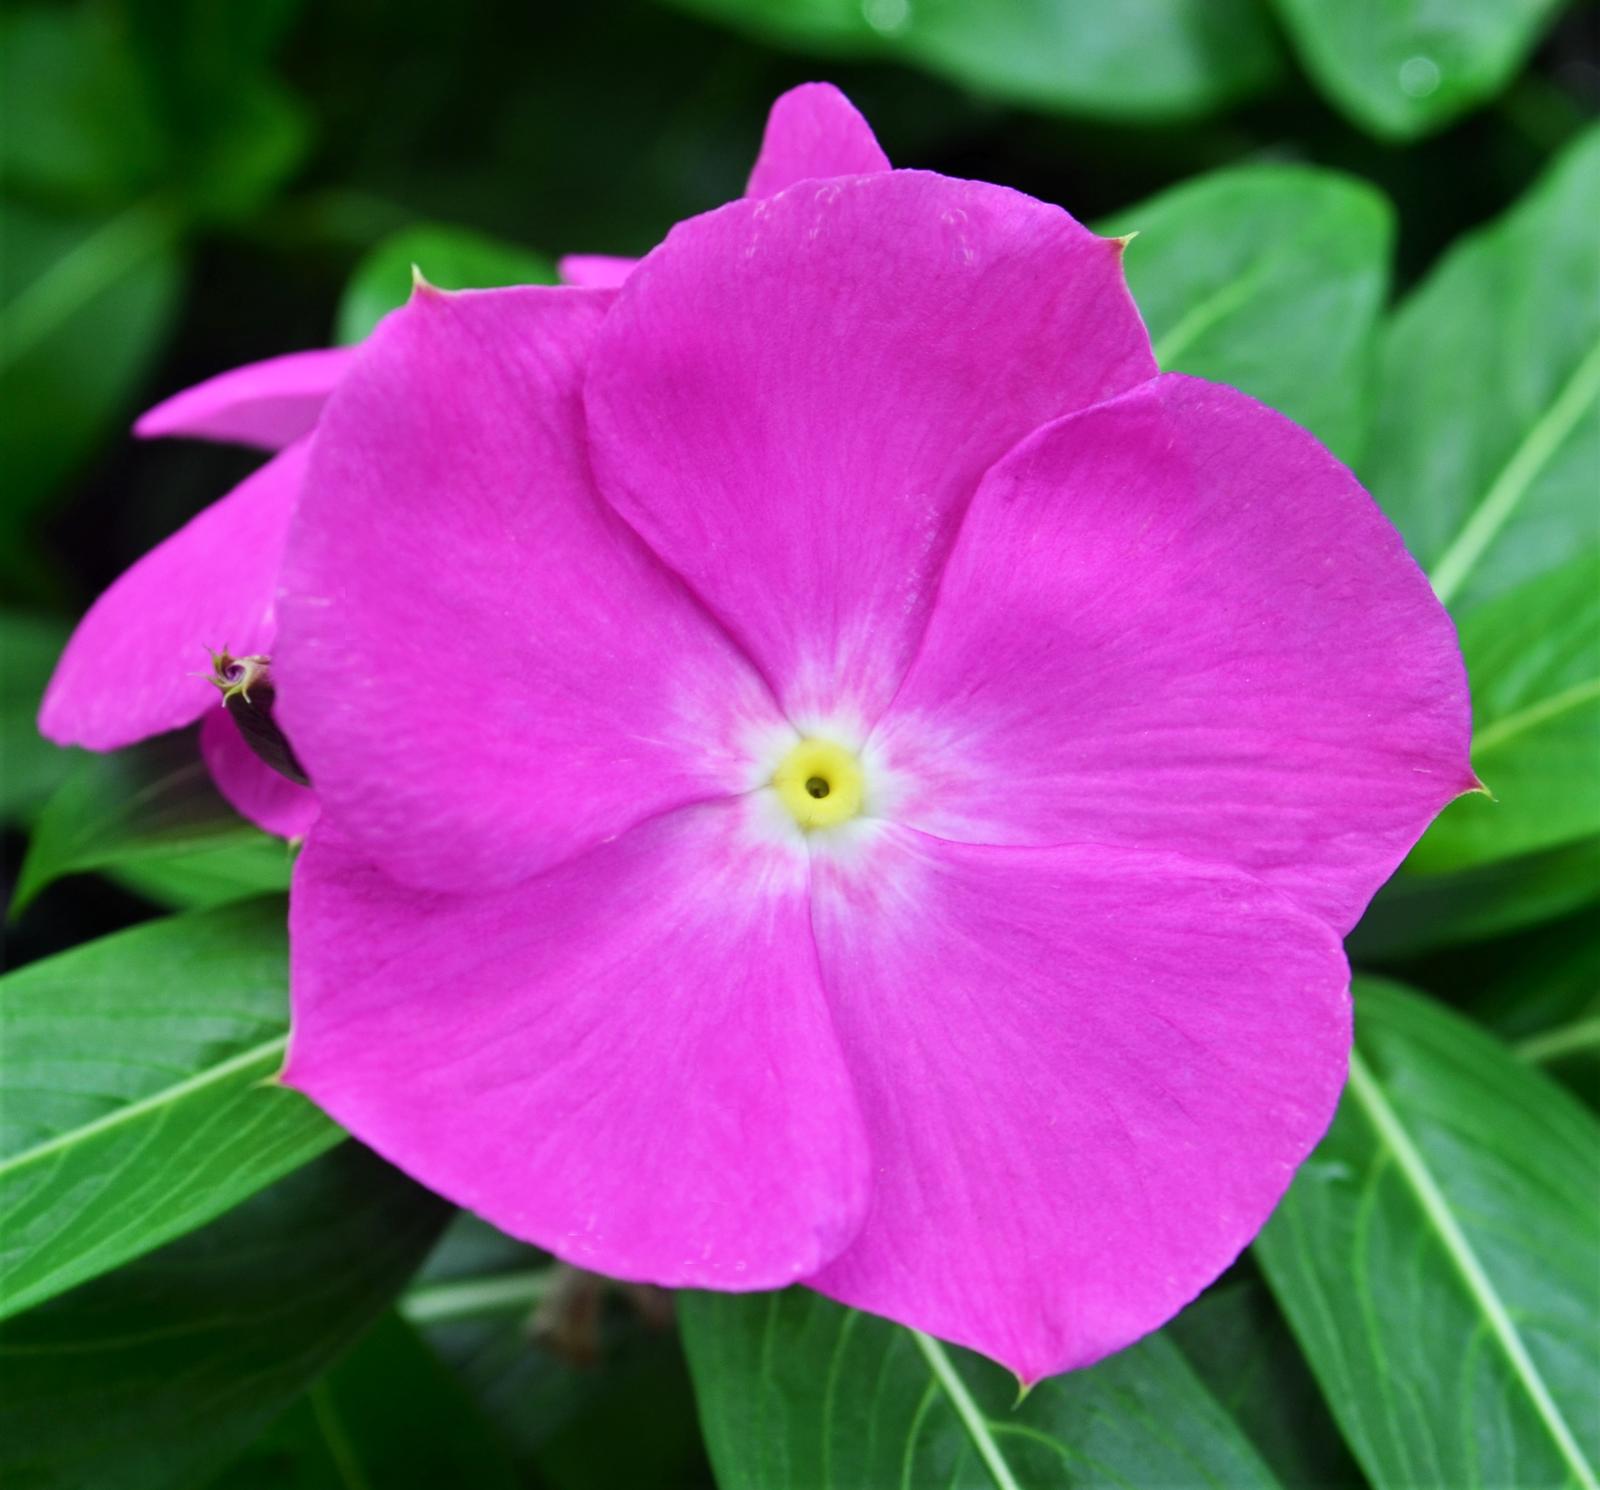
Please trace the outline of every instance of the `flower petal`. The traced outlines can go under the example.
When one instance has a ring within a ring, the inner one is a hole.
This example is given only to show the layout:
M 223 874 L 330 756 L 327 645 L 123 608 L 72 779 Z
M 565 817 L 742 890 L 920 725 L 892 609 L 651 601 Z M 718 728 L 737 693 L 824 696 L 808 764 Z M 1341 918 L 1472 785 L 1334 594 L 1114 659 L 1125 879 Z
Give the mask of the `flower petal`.
M 330 819 L 388 874 L 424 889 L 506 886 L 667 808 L 751 787 L 752 759 L 784 725 L 760 677 L 695 601 L 595 494 L 589 480 L 579 390 L 590 346 L 611 298 L 607 291 L 528 287 L 449 294 L 426 289 L 376 330 L 319 423 L 303 500 L 285 560 L 275 675 L 282 721 Z
M 946 842 L 886 823 L 857 858 L 817 857 L 813 872 L 816 941 L 840 1043 L 854 1078 L 876 1164 L 872 1210 L 853 1245 L 807 1283 L 828 1295 L 987 1353 L 1028 1381 L 1093 1362 L 1162 1324 L 1226 1267 L 1257 1231 L 1331 1118 L 1345 1073 L 1350 1033 L 1347 965 L 1330 929 L 1250 877 L 1177 859 L 1090 847 L 1000 849 Z
M 131 567 L 98 598 L 71 637 L 44 696 L 39 719 L 40 732 L 56 742 L 107 751 L 193 722 L 217 703 L 217 691 L 206 679 L 208 647 L 245 655 L 270 650 L 274 632 L 274 592 L 285 536 L 307 461 L 303 444 L 286 449 Z
M 638 263 L 639 259 L 597 254 L 570 254 L 559 258 L 557 268 L 561 281 L 570 286 L 608 289 L 618 287 L 626 280 Z
M 200 731 L 200 749 L 206 765 L 222 796 L 238 813 L 265 831 L 288 840 L 304 839 L 320 813 L 314 791 L 288 779 L 259 758 L 241 738 L 238 728 L 220 705 L 204 715 Z
M 144 438 L 182 436 L 278 450 L 311 431 L 327 398 L 351 363 L 352 348 L 335 348 L 299 352 L 240 367 L 178 393 L 141 416 L 133 426 L 136 434 Z
M 890 815 L 940 836 L 992 843 L 1098 842 L 1185 853 L 1259 874 L 1344 932 L 1443 804 L 1475 784 L 1467 761 L 1471 711 L 1454 628 L 1394 530 L 1350 474 L 1307 433 L 1234 390 L 1174 375 L 1039 432 L 991 471 L 969 512 L 916 663 L 873 742 L 905 789 Z
M 317 828 L 297 865 L 291 915 L 293 1034 L 285 1082 L 307 1093 L 358 1137 L 422 1182 L 508 1231 L 589 1269 L 664 1285 L 751 1289 L 787 1284 L 837 1253 L 855 1233 L 867 1204 L 868 1166 L 858 1113 L 835 1042 L 810 935 L 805 854 L 746 836 L 747 802 L 705 804 L 666 815 L 516 888 L 494 896 L 410 892 L 361 864 Z
M 1155 373 L 1146 337 L 1123 282 L 1118 244 L 1095 237 L 1059 210 L 1001 188 L 904 171 L 835 180 L 761 201 L 735 203 L 677 227 L 625 285 L 599 337 L 585 398 L 597 476 L 604 494 L 717 613 L 770 679 L 792 717 L 876 715 L 902 678 L 960 516 L 987 465 L 1040 422 L 1119 392 Z
M 814 82 L 798 86 L 779 96 L 770 110 L 761 149 L 748 182 L 746 196 L 754 198 L 771 196 L 802 180 L 889 171 L 890 163 L 865 119 L 840 90 L 830 83 Z

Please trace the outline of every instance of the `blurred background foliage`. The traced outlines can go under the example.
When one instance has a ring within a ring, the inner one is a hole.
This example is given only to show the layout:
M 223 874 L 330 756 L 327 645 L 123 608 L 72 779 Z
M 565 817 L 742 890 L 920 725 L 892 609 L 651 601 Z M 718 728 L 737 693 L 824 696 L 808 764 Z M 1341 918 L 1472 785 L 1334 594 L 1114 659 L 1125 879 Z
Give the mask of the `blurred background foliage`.
M 41 0 L 0 9 L 0 781 L 10 905 L 0 1150 L 4 1341 L 0 1465 L 17 1486 L 699 1485 L 760 1486 L 915 1482 L 1020 1484 L 1595 1485 L 1600 1441 L 1593 1348 L 1595 1104 L 1600 1076 L 1600 133 L 1596 7 L 1534 0 L 607 0 L 580 6 L 433 0 Z M 1042 1386 L 1019 1412 L 985 1365 L 810 1297 L 682 1300 L 683 1344 L 624 1296 L 579 1297 L 530 1250 L 457 1218 L 282 1093 L 261 1092 L 284 1040 L 282 901 L 290 854 L 225 811 L 184 739 L 94 759 L 45 746 L 32 726 L 40 691 L 73 620 L 118 572 L 250 470 L 251 456 L 221 447 L 130 440 L 129 419 L 164 395 L 241 362 L 360 337 L 406 293 L 413 261 L 443 287 L 551 280 L 561 252 L 644 253 L 673 222 L 739 194 L 773 96 L 814 76 L 838 82 L 868 116 L 893 161 L 1022 188 L 1109 232 L 1139 231 L 1126 263 L 1163 365 L 1235 383 L 1311 427 L 1366 480 L 1457 617 L 1477 701 L 1476 769 L 1493 794 L 1451 806 L 1356 930 L 1362 1054 L 1336 1128 L 1251 1256 L 1167 1331 L 1097 1369 Z M 582 1349 L 551 1341 L 553 1317 L 589 1321 Z

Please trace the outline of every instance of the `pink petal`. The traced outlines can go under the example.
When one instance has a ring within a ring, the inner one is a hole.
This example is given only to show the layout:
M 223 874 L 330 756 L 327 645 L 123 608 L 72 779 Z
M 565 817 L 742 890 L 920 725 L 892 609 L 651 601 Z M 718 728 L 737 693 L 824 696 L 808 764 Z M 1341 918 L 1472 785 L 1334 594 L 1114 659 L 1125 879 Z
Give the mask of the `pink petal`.
M 264 831 L 289 840 L 303 839 L 320 814 L 315 792 L 288 779 L 261 760 L 244 741 L 226 710 L 218 705 L 205 715 L 200 729 L 200 748 L 206 765 L 221 794 L 235 810 Z
M 752 753 L 785 727 L 758 675 L 693 599 L 595 495 L 588 474 L 579 388 L 593 338 L 611 300 L 609 291 L 527 287 L 450 294 L 429 290 L 389 317 L 368 342 L 319 423 L 305 492 L 285 562 L 276 667 L 281 717 L 329 818 L 390 875 L 428 889 L 504 887 L 669 807 L 752 787 Z
M 856 715 L 869 721 L 897 686 L 922 628 L 945 554 L 981 473 L 1016 440 L 1045 420 L 1117 393 L 1154 374 L 1147 338 L 1123 283 L 1118 245 L 1087 232 L 1060 210 L 998 187 L 900 171 L 836 180 L 762 201 L 735 203 L 677 227 L 626 284 L 599 337 L 586 395 L 596 473 L 603 492 L 747 647 L 793 717 Z
M 890 164 L 866 120 L 838 88 L 829 83 L 813 82 L 795 87 L 779 97 L 771 108 L 759 156 L 749 179 L 746 195 L 752 198 L 771 196 L 802 180 L 889 171 Z
M 39 718 L 40 732 L 56 742 L 107 751 L 192 722 L 217 703 L 217 691 L 206 679 L 209 649 L 229 648 L 236 656 L 270 651 L 274 632 L 274 591 L 288 523 L 306 467 L 305 447 L 299 444 L 284 451 L 136 563 L 97 599 L 70 639 L 45 694 Z
M 564 285 L 605 289 L 618 287 L 625 281 L 640 260 L 632 258 L 594 254 L 571 254 L 560 257 L 557 265 L 559 277 Z
M 872 1211 L 853 1245 L 807 1283 L 828 1295 L 976 1349 L 1010 1366 L 1025 1382 L 1092 1362 L 1161 1325 L 1229 1264 L 1262 1224 L 1331 1118 L 1344 1076 L 1350 1035 L 1347 967 L 1333 932 L 1251 877 L 1178 859 L 1088 846 L 998 849 L 945 842 L 886 823 L 858 859 L 818 856 L 814 866 L 814 916 L 823 976 L 876 1161 Z
M 136 434 L 144 438 L 183 436 L 278 450 L 311 431 L 327 398 L 350 364 L 352 349 L 338 348 L 299 352 L 243 366 L 178 393 L 141 416 L 133 426 Z
M 857 1230 L 867 1202 L 868 1168 L 858 1112 L 836 1047 L 810 937 L 805 856 L 746 837 L 747 803 L 715 803 L 671 813 L 519 887 L 493 896 L 406 891 L 356 860 L 317 828 L 297 865 L 291 912 L 293 1039 L 285 1080 L 418 1180 L 508 1231 L 589 1269 L 665 1285 L 753 1289 L 787 1284 L 837 1253 Z
M 1039 432 L 991 471 L 969 513 L 916 663 L 873 743 L 907 786 L 892 815 L 940 836 L 989 843 L 1095 842 L 1176 852 L 1254 872 L 1345 931 L 1441 806 L 1475 784 L 1468 764 L 1469 696 L 1452 624 L 1394 530 L 1347 470 L 1301 429 L 1233 390 L 1182 377 L 1169 377 Z

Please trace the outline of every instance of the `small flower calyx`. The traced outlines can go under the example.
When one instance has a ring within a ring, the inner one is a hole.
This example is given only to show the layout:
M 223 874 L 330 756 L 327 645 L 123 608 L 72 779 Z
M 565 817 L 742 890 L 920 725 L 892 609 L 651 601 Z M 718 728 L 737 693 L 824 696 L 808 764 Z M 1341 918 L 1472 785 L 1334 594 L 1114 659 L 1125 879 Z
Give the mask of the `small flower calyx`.
M 859 815 L 863 809 L 864 779 L 861 765 L 854 753 L 828 740 L 808 738 L 794 746 L 776 769 L 772 783 L 783 802 L 803 830 L 809 831 L 834 827 Z
M 309 778 L 286 736 L 273 719 L 275 691 L 270 675 L 270 659 L 262 654 L 235 658 L 225 649 L 210 652 L 212 667 L 210 681 L 221 691 L 223 704 L 245 743 L 258 758 L 280 774 L 299 785 L 310 785 Z

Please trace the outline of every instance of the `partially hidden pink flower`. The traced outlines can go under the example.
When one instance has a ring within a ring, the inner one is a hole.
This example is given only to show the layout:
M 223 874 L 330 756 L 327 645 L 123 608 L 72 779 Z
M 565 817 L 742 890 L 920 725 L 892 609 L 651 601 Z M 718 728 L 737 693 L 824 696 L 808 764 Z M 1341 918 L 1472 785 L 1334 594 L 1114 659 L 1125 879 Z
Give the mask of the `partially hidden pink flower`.
M 349 348 L 298 352 L 233 370 L 171 397 L 135 422 L 140 437 L 187 437 L 238 444 L 279 453 L 241 485 L 135 564 L 100 597 L 74 633 L 45 695 L 39 721 L 41 732 L 58 743 L 109 751 L 201 720 L 200 750 L 220 790 L 235 809 L 267 831 L 292 839 L 302 838 L 319 813 L 315 793 L 263 763 L 229 722 L 205 673 L 208 652 L 270 656 L 276 634 L 275 601 L 278 565 L 305 464 L 304 444 L 329 394 L 351 362 Z M 748 188 L 751 195 L 767 195 L 803 177 L 887 168 L 887 161 L 853 107 L 830 85 L 808 83 L 776 101 Z M 634 261 L 573 255 L 570 278 L 619 283 Z
M 807 1285 L 999 1358 L 1026 1380 L 1093 1361 L 1162 1323 L 1222 1270 L 1257 1231 L 1330 1118 L 1345 1074 L 1351 1016 L 1340 939 L 1439 807 L 1470 786 L 1466 681 L 1450 623 L 1394 531 L 1346 470 L 1304 431 L 1233 390 L 1158 372 L 1121 274 L 1121 247 L 1017 192 L 914 170 L 801 179 L 682 224 L 616 288 L 420 291 L 362 347 L 320 416 L 285 560 L 275 655 L 282 714 L 324 808 L 298 865 L 292 899 L 293 1035 L 285 1079 L 421 1182 L 564 1259 L 625 1278 L 726 1290 Z M 852 159 L 878 158 L 858 119 Z

